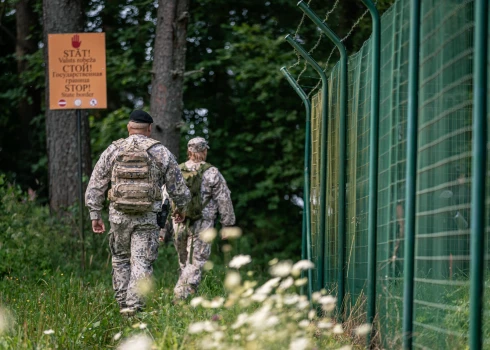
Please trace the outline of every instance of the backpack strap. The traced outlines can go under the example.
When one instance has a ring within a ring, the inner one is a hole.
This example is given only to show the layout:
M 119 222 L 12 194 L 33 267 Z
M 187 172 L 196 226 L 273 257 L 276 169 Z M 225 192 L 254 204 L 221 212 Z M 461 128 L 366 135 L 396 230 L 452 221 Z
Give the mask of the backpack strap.
M 147 151 L 147 150 L 155 145 L 160 143 L 159 141 L 154 139 L 148 138 L 144 140 L 142 141 L 144 142 L 140 142 L 144 149 Z
M 206 162 L 207 163 L 202 164 L 198 170 L 198 171 L 201 175 L 201 177 L 204 173 L 206 171 L 212 167 L 214 167 L 211 164 Z
M 211 164 L 207 162 L 200 166 L 200 167 L 198 171 L 201 177 L 201 185 L 202 183 L 202 177 L 205 171 L 206 171 L 212 167 L 213 167 Z M 202 207 L 203 209 L 208 205 L 212 198 L 213 197 L 209 197 L 207 200 L 202 203 Z

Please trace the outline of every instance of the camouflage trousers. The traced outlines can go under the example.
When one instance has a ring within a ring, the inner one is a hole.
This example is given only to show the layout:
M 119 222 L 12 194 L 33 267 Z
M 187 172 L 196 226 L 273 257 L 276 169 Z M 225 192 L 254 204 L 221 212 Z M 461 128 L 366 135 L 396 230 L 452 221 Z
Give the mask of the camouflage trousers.
M 113 288 L 115 292 L 115 297 L 121 308 L 129 308 L 133 309 L 142 308 L 144 304 L 143 296 L 138 293 L 139 282 L 143 279 L 151 277 L 153 270 L 152 264 L 157 259 L 159 243 L 158 239 L 159 228 L 156 222 L 156 213 L 151 212 L 140 216 L 119 214 L 115 215 L 110 215 L 109 219 L 111 228 L 109 235 L 109 242 L 112 255 L 113 278 Z
M 199 237 L 199 233 L 209 228 L 213 227 L 213 221 L 203 220 L 199 220 L 187 228 L 185 224 L 174 225 L 173 227 L 175 234 L 174 244 L 178 254 L 180 269 L 180 273 L 178 281 L 174 289 L 175 298 L 185 299 L 192 293 L 197 290 L 202 278 L 202 267 L 209 258 L 211 250 L 211 244 L 202 241 Z M 192 252 L 192 262 L 191 259 L 191 250 Z

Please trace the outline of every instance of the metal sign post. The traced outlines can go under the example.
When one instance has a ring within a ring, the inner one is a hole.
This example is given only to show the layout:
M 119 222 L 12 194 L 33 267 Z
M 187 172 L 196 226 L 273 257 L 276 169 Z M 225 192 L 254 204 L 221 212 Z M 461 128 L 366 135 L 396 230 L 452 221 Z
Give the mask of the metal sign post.
M 77 132 L 78 154 L 78 160 L 79 194 L 79 228 L 81 243 L 81 251 L 82 255 L 81 259 L 82 263 L 81 264 L 82 270 L 85 270 L 85 243 L 83 213 L 84 204 L 83 191 L 83 171 L 82 144 L 82 132 L 81 127 L 82 119 L 81 110 L 77 108 L 76 112 L 77 120 Z
M 49 91 L 49 110 L 76 109 L 77 128 L 78 168 L 79 222 L 79 235 L 81 242 L 81 268 L 85 269 L 85 239 L 83 223 L 84 198 L 83 193 L 83 168 L 82 145 L 82 109 L 107 109 L 106 68 L 105 33 L 72 33 L 68 34 L 48 34 Z

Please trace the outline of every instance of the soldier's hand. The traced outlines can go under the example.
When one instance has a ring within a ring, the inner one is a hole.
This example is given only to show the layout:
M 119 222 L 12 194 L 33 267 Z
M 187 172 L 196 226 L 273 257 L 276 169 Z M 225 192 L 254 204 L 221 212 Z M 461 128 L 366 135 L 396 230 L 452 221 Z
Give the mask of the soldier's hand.
M 105 227 L 104 223 L 102 219 L 98 219 L 96 220 L 92 220 L 92 226 L 93 232 L 97 234 L 102 234 L 104 231 L 105 233 Z

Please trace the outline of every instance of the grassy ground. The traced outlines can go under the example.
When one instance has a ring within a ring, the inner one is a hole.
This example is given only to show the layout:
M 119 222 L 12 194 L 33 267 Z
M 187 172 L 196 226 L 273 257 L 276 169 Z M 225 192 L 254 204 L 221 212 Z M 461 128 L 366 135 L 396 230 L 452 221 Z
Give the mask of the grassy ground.
M 27 276 L 7 276 L 0 283 L 0 309 L 9 310 L 12 321 L 8 329 L 0 338 L 0 348 L 11 349 L 21 348 L 38 349 L 52 348 L 75 349 L 115 348 L 126 338 L 135 334 L 147 334 L 154 342 L 154 349 L 187 349 L 200 348 L 194 335 L 189 334 L 188 327 L 193 322 L 209 320 L 221 325 L 231 325 L 236 319 L 239 313 L 256 309 L 259 305 L 213 309 L 189 306 L 189 300 L 176 305 L 172 304 L 172 291 L 177 275 L 177 267 L 175 254 L 171 246 L 162 246 L 155 270 L 156 285 L 148 299 L 146 310 L 137 317 L 128 319 L 121 317 L 113 295 L 111 284 L 110 266 L 101 271 L 88 270 L 84 278 L 60 270 L 45 273 L 42 277 L 34 278 Z M 210 299 L 227 294 L 223 285 L 225 268 L 217 263 L 211 271 L 206 272 L 198 294 Z M 337 348 L 349 342 L 347 338 L 329 336 L 325 337 L 319 336 L 313 340 L 319 348 Z M 257 280 L 264 280 L 269 277 L 256 272 Z M 284 344 L 277 343 L 277 349 L 285 348 Z

